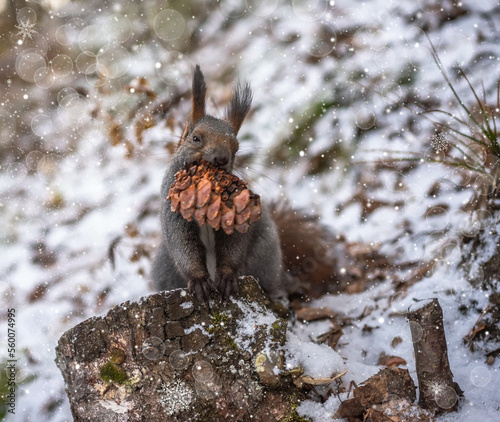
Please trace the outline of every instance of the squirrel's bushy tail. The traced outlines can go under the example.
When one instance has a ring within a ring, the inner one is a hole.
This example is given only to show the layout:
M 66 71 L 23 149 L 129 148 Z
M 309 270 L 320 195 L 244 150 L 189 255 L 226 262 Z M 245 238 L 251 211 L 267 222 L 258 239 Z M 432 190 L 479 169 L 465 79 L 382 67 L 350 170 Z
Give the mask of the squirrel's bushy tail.
M 293 209 L 287 202 L 271 203 L 270 213 L 278 229 L 283 257 L 287 289 L 290 294 L 299 293 L 311 298 L 339 291 L 342 277 L 338 269 L 339 253 L 342 253 L 339 241 L 330 228 L 320 222 L 319 217 L 311 215 L 300 209 Z

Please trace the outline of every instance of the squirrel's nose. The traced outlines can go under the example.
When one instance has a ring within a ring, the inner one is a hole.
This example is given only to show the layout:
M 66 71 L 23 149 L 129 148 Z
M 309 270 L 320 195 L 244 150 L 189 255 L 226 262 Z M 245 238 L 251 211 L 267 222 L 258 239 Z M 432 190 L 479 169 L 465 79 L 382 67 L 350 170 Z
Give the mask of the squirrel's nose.
M 222 167 L 226 166 L 229 162 L 229 157 L 226 155 L 216 155 L 213 159 L 213 164 L 217 166 Z
M 208 157 L 206 157 L 207 161 L 211 162 L 212 164 L 216 166 L 221 167 L 227 166 L 230 161 L 230 153 L 228 149 L 224 148 L 217 148 L 213 150 L 212 150 Z

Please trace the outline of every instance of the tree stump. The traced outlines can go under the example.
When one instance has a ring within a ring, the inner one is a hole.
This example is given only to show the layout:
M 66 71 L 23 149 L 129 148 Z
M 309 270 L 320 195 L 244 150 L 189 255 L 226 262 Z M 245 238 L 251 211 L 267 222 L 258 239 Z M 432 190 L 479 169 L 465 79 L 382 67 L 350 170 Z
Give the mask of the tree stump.
M 420 392 L 419 403 L 422 408 L 430 410 L 437 414 L 456 410 L 458 406 L 458 399 L 463 393 L 458 384 L 453 381 L 453 375 L 451 371 L 448 358 L 446 341 L 443 323 L 443 316 L 442 309 L 437 299 L 423 301 L 417 305 L 411 306 L 408 312 L 408 317 L 414 348 L 416 364 L 416 370 Z
M 229 304 L 213 303 L 209 306 L 203 306 L 184 289 L 157 293 L 135 302 L 127 302 L 110 310 L 106 316 L 90 318 L 63 334 L 56 349 L 56 362 L 64 377 L 74 421 L 218 421 L 278 421 L 293 414 L 297 403 L 305 396 L 293 383 L 290 375 L 279 375 L 284 362 L 280 346 L 286 341 L 286 320 L 279 318 L 267 308 L 268 302 L 257 282 L 252 277 L 242 277 L 239 284 L 240 296 Z

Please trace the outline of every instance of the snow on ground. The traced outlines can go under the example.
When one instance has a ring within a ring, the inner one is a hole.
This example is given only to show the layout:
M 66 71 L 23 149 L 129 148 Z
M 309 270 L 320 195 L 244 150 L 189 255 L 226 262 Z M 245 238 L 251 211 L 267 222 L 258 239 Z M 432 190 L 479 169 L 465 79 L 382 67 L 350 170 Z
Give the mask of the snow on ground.
M 373 312 L 345 330 L 337 348 L 348 371 L 343 382 L 360 382 L 378 371 L 377 361 L 381 351 L 403 357 L 415 379 L 413 354 L 407 324 L 401 313 L 416 299 L 439 297 L 443 309 L 452 371 L 466 395 L 458 412 L 437 419 L 441 421 L 498 420 L 500 404 L 498 363 L 488 367 L 480 350 L 472 353 L 462 342 L 487 302 L 485 293 L 470 286 L 465 268 L 457 269 L 460 253 L 453 241 L 468 229 L 469 216 L 459 210 L 473 192 L 456 188 L 462 182 L 453 170 L 440 164 L 421 163 L 415 170 L 403 172 L 397 167 L 378 170 L 368 161 L 434 153 L 431 143 L 435 134 L 431 123 L 397 103 L 405 98 L 449 110 L 455 100 L 432 59 L 424 29 L 436 47 L 444 66 L 467 103 L 474 101 L 464 79 L 456 79 L 455 63 L 462 65 L 476 87 L 482 80 L 488 97 L 495 101 L 500 52 L 498 41 L 500 8 L 497 0 L 451 2 L 374 0 L 222 2 L 208 6 L 205 2 L 178 3 L 142 2 L 113 3 L 94 0 L 84 6 L 79 2 L 52 2 L 52 12 L 31 1 L 16 11 L 14 23 L 7 30 L 8 45 L 2 48 L 0 110 L 0 216 L 0 260 L 2 320 L 6 325 L 6 309 L 16 309 L 16 345 L 20 382 L 16 417 L 7 420 L 72 420 L 61 376 L 53 361 L 58 337 L 67 329 L 126 300 L 136 300 L 152 291 L 148 279 L 150 258 L 158 239 L 158 191 L 168 154 L 162 145 L 175 141 L 189 106 L 188 97 L 192 67 L 199 62 L 208 81 L 210 111 L 220 116 L 234 78 L 249 79 L 255 92 L 253 111 L 240 133 L 242 153 L 253 152 L 256 160 L 241 171 L 266 200 L 284 194 L 297 205 L 320 212 L 324 222 L 349 240 L 383 245 L 381 252 L 396 260 L 393 274 L 405 277 L 397 263 L 432 259 L 438 253 L 445 261 L 433 275 L 410 287 L 406 295 L 388 303 L 394 293 L 389 279 L 360 294 L 324 297 L 313 303 L 357 318 L 369 306 Z M 305 402 L 299 409 L 317 422 L 330 419 L 339 403 L 334 395 L 324 404 Z M 135 125 L 147 111 L 163 101 L 173 101 L 153 128 L 145 130 L 140 144 Z M 297 340 L 310 341 L 328 329 L 323 321 L 291 326 Z M 360 203 L 344 206 L 357 191 L 387 204 L 362 219 Z M 145 77 L 159 96 L 151 106 L 149 97 L 125 86 L 135 77 Z M 163 7 L 177 9 L 172 26 L 164 26 L 157 17 Z M 7 335 L 1 336 L 0 361 L 7 359 Z M 111 121 L 124 125 L 121 137 L 110 131 Z M 425 214 L 429 206 L 443 207 L 443 214 Z M 440 183 L 439 195 L 428 195 L 436 181 Z M 391 340 L 400 335 L 404 341 L 392 350 Z M 0 17 L 5 18 L 10 11 L 0 1 Z M 37 33 L 19 33 L 20 22 Z M 386 151 L 404 151 L 398 156 Z

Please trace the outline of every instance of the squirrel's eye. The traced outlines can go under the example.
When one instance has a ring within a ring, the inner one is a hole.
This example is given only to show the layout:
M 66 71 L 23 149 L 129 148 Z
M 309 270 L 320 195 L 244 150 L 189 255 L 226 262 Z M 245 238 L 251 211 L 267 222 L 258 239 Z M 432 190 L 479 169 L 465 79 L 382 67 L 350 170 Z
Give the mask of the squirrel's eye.
M 192 138 L 194 142 L 198 143 L 202 141 L 200 139 L 199 137 L 195 135 L 196 136 L 192 136 L 194 137 Z

